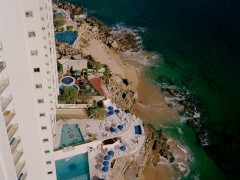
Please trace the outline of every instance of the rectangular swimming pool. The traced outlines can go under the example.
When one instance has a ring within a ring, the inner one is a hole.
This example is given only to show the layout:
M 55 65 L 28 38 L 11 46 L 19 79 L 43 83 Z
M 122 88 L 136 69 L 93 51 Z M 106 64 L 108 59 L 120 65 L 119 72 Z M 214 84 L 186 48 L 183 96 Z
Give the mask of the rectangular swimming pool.
M 82 134 L 77 124 L 63 124 L 62 126 L 62 130 L 60 142 L 60 147 L 65 147 L 77 144 L 84 142 L 84 139 Z
M 139 125 L 135 126 L 134 125 L 135 133 L 136 134 L 142 134 L 141 126 Z
M 66 159 L 61 159 L 56 161 L 56 166 L 57 180 L 90 180 L 89 168 L 88 159 L 88 153 L 84 153 L 74 156 L 70 157 Z

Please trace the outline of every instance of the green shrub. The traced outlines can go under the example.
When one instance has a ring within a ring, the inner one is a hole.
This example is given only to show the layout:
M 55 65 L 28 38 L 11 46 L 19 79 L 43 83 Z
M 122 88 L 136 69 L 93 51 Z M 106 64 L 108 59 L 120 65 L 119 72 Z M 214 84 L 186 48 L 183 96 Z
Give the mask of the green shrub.
M 77 100 L 78 96 L 78 91 L 76 89 L 68 88 L 64 88 L 64 89 L 60 91 L 59 100 L 60 100 L 67 104 L 75 104 Z

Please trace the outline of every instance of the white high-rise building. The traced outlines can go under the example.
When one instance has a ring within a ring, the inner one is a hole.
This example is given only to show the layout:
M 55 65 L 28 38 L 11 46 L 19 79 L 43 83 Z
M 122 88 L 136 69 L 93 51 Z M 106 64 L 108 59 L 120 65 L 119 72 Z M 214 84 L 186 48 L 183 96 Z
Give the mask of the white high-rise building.
M 47 180 L 56 179 L 55 162 L 54 163 L 52 135 L 55 119 L 58 90 L 57 69 L 52 8 L 52 4 L 51 0 L 1 0 L 0 3 L 0 180 L 15 180 L 19 179 L 40 180 Z

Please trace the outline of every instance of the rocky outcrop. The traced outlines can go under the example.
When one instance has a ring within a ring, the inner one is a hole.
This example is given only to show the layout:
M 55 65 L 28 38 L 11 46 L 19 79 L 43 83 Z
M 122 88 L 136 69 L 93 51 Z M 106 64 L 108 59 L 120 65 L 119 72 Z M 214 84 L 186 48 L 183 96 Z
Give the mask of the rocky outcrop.
M 105 26 L 99 21 L 95 18 L 91 16 L 86 18 L 87 28 L 94 38 L 101 40 L 102 42 L 112 49 L 120 52 L 124 52 L 130 50 L 135 51 L 139 51 L 140 49 L 140 45 L 138 39 L 136 35 L 128 32 L 118 32 L 112 33 L 112 30 L 109 28 Z
M 59 3 L 57 4 L 59 8 L 69 11 L 70 16 L 73 20 L 75 15 L 79 15 L 84 13 L 84 9 L 83 8 L 70 3 Z
M 145 133 L 146 137 L 145 142 L 139 151 L 134 154 L 128 156 L 122 157 L 117 159 L 113 167 L 112 171 L 113 179 L 119 180 L 128 179 L 136 179 L 146 166 L 150 166 L 151 167 L 155 166 L 159 163 L 160 159 L 161 155 L 162 156 L 169 160 L 169 162 L 174 162 L 174 158 L 170 150 L 169 149 L 169 145 L 167 144 L 167 140 L 166 136 L 162 133 L 158 135 L 154 129 L 147 125 L 145 125 L 144 128 Z
M 108 83 L 107 88 L 109 92 L 108 98 L 112 99 L 113 102 L 115 102 L 117 107 L 124 110 L 131 110 L 135 104 L 136 102 L 137 97 L 137 93 L 132 91 L 128 88 L 128 83 L 123 83 L 127 80 L 121 78 L 119 75 L 113 74 L 109 80 L 109 85 Z

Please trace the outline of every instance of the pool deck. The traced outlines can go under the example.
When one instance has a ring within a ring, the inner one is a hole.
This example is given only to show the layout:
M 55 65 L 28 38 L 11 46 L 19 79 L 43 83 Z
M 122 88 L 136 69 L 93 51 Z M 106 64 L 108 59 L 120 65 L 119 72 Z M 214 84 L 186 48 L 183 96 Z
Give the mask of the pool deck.
M 110 159 L 110 163 L 112 160 L 122 156 L 132 154 L 140 150 L 145 140 L 144 130 L 142 125 L 142 121 L 134 115 L 127 113 L 121 112 L 121 113 L 106 117 L 104 120 L 87 119 L 79 120 L 75 119 L 67 120 L 59 120 L 56 125 L 54 140 L 54 148 L 59 147 L 60 143 L 62 124 L 78 124 L 82 134 L 85 141 L 91 140 L 93 134 L 96 138 L 90 142 L 85 143 L 80 145 L 72 146 L 54 152 L 55 160 L 70 157 L 79 154 L 88 152 L 90 179 L 96 176 L 102 178 L 104 175 L 105 179 L 111 179 L 111 169 L 108 173 L 103 173 L 101 169 L 103 160 L 102 157 L 106 155 L 109 150 L 113 150 L 116 154 Z M 115 138 L 119 139 L 112 144 L 106 145 L 102 145 L 103 140 Z M 123 126 L 123 130 L 116 130 L 118 131 L 113 133 L 108 129 L 111 127 L 116 127 L 121 124 Z M 134 126 L 139 125 L 141 126 L 142 134 L 135 134 L 135 130 Z M 118 148 L 121 146 L 126 146 L 126 151 L 122 151 Z

